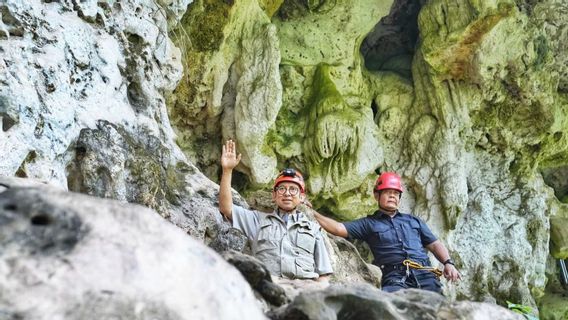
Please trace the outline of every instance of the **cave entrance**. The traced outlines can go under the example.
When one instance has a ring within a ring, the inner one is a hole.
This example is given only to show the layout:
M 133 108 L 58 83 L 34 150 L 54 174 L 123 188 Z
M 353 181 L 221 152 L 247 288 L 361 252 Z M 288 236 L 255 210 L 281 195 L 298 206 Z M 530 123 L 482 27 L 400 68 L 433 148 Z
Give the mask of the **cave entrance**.
M 425 0 L 395 0 L 388 15 L 382 18 L 364 40 L 361 46 L 360 50 L 364 58 L 366 68 L 371 71 L 391 71 L 409 79 L 412 77 L 411 70 L 412 61 L 419 36 L 418 24 L 417 19 Z

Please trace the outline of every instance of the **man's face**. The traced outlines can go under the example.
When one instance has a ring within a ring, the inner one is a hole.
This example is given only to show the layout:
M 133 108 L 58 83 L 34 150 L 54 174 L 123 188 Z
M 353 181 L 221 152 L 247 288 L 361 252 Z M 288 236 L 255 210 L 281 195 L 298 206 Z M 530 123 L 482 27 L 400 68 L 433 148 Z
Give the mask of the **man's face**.
M 300 189 L 298 185 L 292 182 L 282 182 L 273 190 L 272 195 L 273 200 L 279 208 L 285 211 L 293 211 L 302 201 L 305 195 L 301 193 Z
M 393 211 L 397 210 L 400 202 L 400 197 L 401 193 L 397 190 L 391 189 L 386 189 L 379 192 L 375 192 L 375 197 L 379 203 L 379 207 L 387 211 Z

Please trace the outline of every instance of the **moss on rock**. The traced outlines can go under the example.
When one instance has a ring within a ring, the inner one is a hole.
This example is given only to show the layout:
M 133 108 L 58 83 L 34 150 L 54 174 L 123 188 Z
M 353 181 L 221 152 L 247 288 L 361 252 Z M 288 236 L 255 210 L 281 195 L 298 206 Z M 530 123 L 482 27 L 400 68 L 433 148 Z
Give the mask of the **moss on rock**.
M 202 0 L 191 3 L 181 22 L 187 34 L 188 39 L 191 43 L 191 47 L 199 51 L 210 51 L 219 49 L 224 37 L 224 31 L 229 19 L 229 10 L 232 8 L 230 2 L 215 0 Z
M 393 1 L 354 0 L 340 1 L 327 1 L 288 1 L 283 4 L 278 15 L 272 20 L 278 28 L 281 42 L 281 52 L 283 64 L 301 65 L 307 66 L 321 63 L 333 65 L 352 65 L 364 36 L 368 33 L 377 22 L 380 17 L 387 15 Z
M 328 196 L 334 191 L 338 194 L 357 187 L 361 185 L 361 181 L 379 165 L 381 152 L 376 139 L 369 139 L 378 135 L 371 115 L 359 106 L 350 106 L 339 92 L 331 77 L 332 67 L 325 65 L 320 65 L 315 73 L 312 85 L 312 93 L 306 131 L 307 138 L 304 142 L 304 148 L 305 160 L 311 176 L 310 183 L 312 190 Z
M 563 320 L 568 319 L 568 294 L 552 293 L 548 293 L 539 301 L 539 320 Z
M 555 258 L 560 259 L 568 259 L 568 218 L 564 217 L 552 217 L 550 220 L 550 231 L 551 253 Z

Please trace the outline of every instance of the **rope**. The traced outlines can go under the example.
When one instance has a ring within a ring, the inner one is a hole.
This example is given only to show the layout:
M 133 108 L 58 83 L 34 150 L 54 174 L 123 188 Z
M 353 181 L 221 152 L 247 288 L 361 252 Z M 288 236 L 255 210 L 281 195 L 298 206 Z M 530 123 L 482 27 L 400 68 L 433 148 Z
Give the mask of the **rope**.
M 407 259 L 402 262 L 403 266 L 404 265 L 408 268 L 416 269 L 421 270 L 425 270 L 429 271 L 433 273 L 439 278 L 443 275 L 443 271 L 438 269 L 434 267 L 425 267 L 418 263 L 408 259 Z

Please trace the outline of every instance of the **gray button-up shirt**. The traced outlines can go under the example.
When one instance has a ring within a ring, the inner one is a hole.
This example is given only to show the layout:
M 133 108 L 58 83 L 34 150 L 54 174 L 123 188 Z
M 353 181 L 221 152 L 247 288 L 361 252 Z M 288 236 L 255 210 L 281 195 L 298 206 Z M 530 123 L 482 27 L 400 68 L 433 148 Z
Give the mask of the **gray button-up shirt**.
M 304 213 L 298 212 L 289 216 L 286 222 L 278 215 L 277 211 L 266 213 L 254 210 L 248 210 L 239 206 L 233 205 L 232 215 L 233 227 L 243 231 L 251 243 L 253 254 L 266 265 L 271 274 L 287 278 L 311 279 L 333 272 L 328 254 L 321 231 L 321 227 L 315 222 L 308 220 Z

